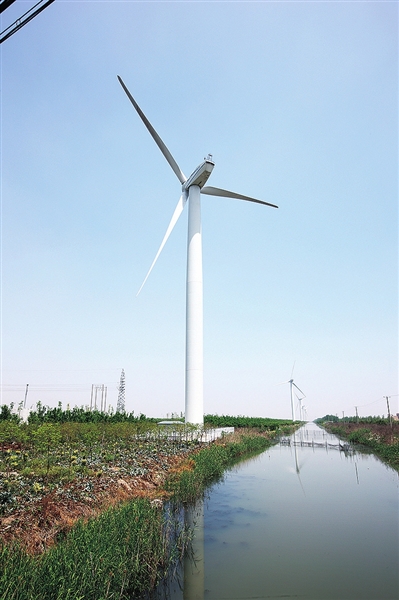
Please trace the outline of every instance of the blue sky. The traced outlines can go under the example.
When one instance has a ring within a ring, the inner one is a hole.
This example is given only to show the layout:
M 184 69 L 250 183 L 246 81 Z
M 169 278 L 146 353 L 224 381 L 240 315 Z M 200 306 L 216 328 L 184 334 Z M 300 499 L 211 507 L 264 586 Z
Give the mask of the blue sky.
M 119 73 L 187 176 L 211 152 L 216 164 L 209 183 L 280 205 L 278 210 L 233 200 L 203 196 L 204 328 L 204 412 L 290 418 L 289 386 L 276 385 L 292 376 L 305 393 L 309 419 L 332 413 L 386 414 L 385 394 L 391 396 L 391 409 L 398 412 L 397 381 L 398 352 L 397 173 L 398 6 L 396 2 L 65 2 L 58 0 L 1 46 L 2 195 L 2 403 L 22 401 L 29 382 L 28 403 L 84 405 L 90 401 L 91 384 L 107 384 L 109 402 L 115 406 L 121 368 L 126 371 L 126 409 L 156 417 L 184 410 L 185 285 L 187 213 L 183 214 L 139 298 L 135 297 L 163 236 L 179 196 L 180 184 L 126 97 L 116 78 Z M 3 14 L 2 30 L 32 4 L 18 1 Z

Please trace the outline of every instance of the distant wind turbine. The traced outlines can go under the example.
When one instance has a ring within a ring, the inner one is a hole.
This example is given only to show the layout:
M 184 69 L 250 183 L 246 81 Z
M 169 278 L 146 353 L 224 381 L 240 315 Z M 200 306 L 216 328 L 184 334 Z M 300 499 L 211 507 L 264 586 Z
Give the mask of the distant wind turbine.
M 303 421 L 303 412 L 305 408 L 301 403 L 305 396 L 299 397 L 295 392 L 295 395 L 298 401 L 299 407 L 299 413 L 300 421 Z
M 295 416 L 294 401 L 293 396 L 294 392 L 293 388 L 295 387 L 302 395 L 303 393 L 303 398 L 301 398 L 301 400 L 305 398 L 306 397 L 303 391 L 294 383 L 293 374 L 295 363 L 292 369 L 291 378 L 291 379 L 281 383 L 281 384 L 278 385 L 282 385 L 289 382 L 290 386 L 290 395 L 291 401 L 292 417 L 292 421 L 295 421 Z
M 187 179 L 182 172 L 170 152 L 136 102 L 119 75 L 118 80 L 141 119 L 182 185 L 182 192 L 168 228 L 152 264 L 138 292 L 139 294 L 187 202 L 189 211 L 188 218 L 187 270 L 186 293 L 186 369 L 185 392 L 185 422 L 199 425 L 203 425 L 203 297 L 202 274 L 202 251 L 201 228 L 200 194 L 230 198 L 248 201 L 278 208 L 276 205 L 223 189 L 208 186 L 204 187 L 214 167 L 211 154 L 196 168 Z

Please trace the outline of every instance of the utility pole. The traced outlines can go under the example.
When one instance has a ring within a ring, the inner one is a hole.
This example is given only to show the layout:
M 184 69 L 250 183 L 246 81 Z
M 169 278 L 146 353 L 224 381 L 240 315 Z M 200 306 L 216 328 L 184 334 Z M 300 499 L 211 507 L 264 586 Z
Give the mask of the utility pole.
M 97 397 L 99 397 L 100 408 L 100 412 L 105 412 L 106 408 L 107 392 L 107 387 L 103 384 L 92 384 L 91 398 L 90 403 L 90 411 L 93 411 L 93 399 L 94 401 L 94 411 L 97 411 Z M 101 396 L 99 395 L 101 391 Z
M 107 392 L 107 385 L 106 387 L 103 383 L 101 386 L 101 408 L 100 412 L 106 412 L 106 408 Z
M 392 418 L 390 413 L 389 396 L 384 396 L 385 400 L 386 398 L 388 414 L 388 419 L 390 423 L 392 429 Z
M 26 388 L 24 402 L 24 409 L 26 408 L 26 404 L 28 392 L 29 384 L 26 384 Z
M 356 405 L 355 408 L 356 414 L 356 418 L 357 424 L 359 420 L 358 417 L 358 410 Z

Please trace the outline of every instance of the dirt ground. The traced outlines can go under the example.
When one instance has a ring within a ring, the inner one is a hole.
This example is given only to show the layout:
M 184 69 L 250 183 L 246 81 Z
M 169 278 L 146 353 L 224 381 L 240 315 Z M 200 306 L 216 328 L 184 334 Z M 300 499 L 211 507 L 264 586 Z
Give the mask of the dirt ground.
M 26 501 L 21 500 L 15 510 L 0 519 L 0 540 L 6 543 L 17 541 L 32 554 L 38 554 L 53 545 L 66 534 L 71 527 L 80 519 L 86 520 L 97 516 L 106 509 L 124 501 L 138 497 L 147 497 L 155 504 L 161 506 L 168 495 L 162 487 L 168 474 L 193 468 L 193 462 L 186 452 L 179 455 L 162 457 L 162 461 L 155 460 L 144 476 L 131 476 L 120 473 L 120 468 L 115 467 L 96 477 L 81 477 L 37 498 Z

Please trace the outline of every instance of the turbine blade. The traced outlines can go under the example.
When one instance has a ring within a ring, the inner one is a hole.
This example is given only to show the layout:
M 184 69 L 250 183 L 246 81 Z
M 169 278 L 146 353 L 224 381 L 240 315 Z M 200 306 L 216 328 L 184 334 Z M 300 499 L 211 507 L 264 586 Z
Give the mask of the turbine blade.
M 288 383 L 290 383 L 290 380 L 286 380 L 288 381 L 281 382 L 275 385 L 282 385 Z
M 302 393 L 305 398 L 306 396 L 302 390 L 293 382 L 293 384 L 298 390 L 299 392 L 300 390 L 301 395 Z
M 213 196 L 224 197 L 242 200 L 248 201 L 265 205 L 277 208 L 279 206 L 263 201 L 250 197 L 226 190 L 210 186 L 206 186 L 201 189 L 201 193 L 204 194 Z
M 170 235 L 182 212 L 186 203 L 187 199 L 187 194 L 183 193 L 180 198 L 173 214 L 170 222 L 164 237 L 155 257 L 145 278 L 141 286 L 136 295 L 137 297 L 141 291 L 153 268 L 158 258 Z
M 132 96 L 120 76 L 118 75 L 117 77 L 123 89 L 150 133 L 156 143 L 169 164 L 178 178 L 181 184 L 185 184 L 186 178 L 182 172 L 168 149 L 147 118 L 146 117 Z
M 293 378 L 293 374 L 296 361 L 294 361 L 292 369 L 291 378 Z

